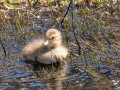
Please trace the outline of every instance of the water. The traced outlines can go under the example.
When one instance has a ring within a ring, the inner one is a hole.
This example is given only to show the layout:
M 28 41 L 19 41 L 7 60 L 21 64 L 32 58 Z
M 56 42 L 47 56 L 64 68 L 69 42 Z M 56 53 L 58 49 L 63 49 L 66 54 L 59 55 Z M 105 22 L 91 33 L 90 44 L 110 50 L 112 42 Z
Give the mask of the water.
M 65 65 L 64 68 L 60 69 L 46 68 L 48 69 L 42 67 L 41 69 L 35 69 L 33 65 L 26 63 L 23 61 L 19 59 L 17 60 L 19 61 L 9 60 L 5 60 L 0 62 L 0 89 L 11 90 L 48 90 L 85 90 L 113 90 L 113 89 L 115 85 L 118 89 L 119 83 L 119 76 L 113 79 L 114 74 L 116 77 L 117 72 L 113 71 L 110 71 L 109 67 L 100 65 L 101 68 L 105 68 L 103 69 L 102 69 L 98 72 L 105 74 L 109 76 L 109 78 L 104 77 L 104 79 L 99 77 L 100 78 L 96 78 L 87 73 L 79 68 L 78 67 Z M 112 77 L 112 78 L 110 77 L 111 75 Z M 65 69 L 66 68 L 68 69 Z
M 24 59 L 21 55 L 21 52 L 25 44 L 31 40 L 29 39 L 35 37 L 33 38 L 39 37 L 37 33 L 44 33 L 47 29 L 46 27 L 52 26 L 54 22 L 54 20 L 48 18 L 48 14 L 50 14 L 47 10 L 45 14 L 44 10 L 42 14 L 40 10 L 41 17 L 42 16 L 40 21 L 38 18 L 41 18 L 39 17 L 35 18 L 34 16 L 30 18 L 30 21 L 25 19 L 28 17 L 24 15 L 25 21 L 23 22 L 27 23 L 27 25 L 22 23 L 22 20 L 16 24 L 14 21 L 19 21 L 18 17 L 13 14 L 14 18 L 13 21 L 9 21 L 10 25 L 9 26 L 7 21 L 3 24 L 0 24 L 1 25 L 0 32 L 0 38 L 2 42 L 5 49 L 5 52 L 2 46 L 2 44 L 0 44 L 0 90 L 119 90 L 120 88 L 120 59 L 119 54 L 120 56 L 119 50 L 118 52 L 116 51 L 120 49 L 118 44 L 119 42 L 119 27 L 108 27 L 111 28 L 115 28 L 114 34 L 116 34 L 109 37 L 110 38 L 110 42 L 115 43 L 113 46 L 115 48 L 110 48 L 107 41 L 104 39 L 100 41 L 106 45 L 106 52 L 102 51 L 99 47 L 99 45 L 94 45 L 94 49 L 96 50 L 95 52 L 91 52 L 84 42 L 80 42 L 82 49 L 84 53 L 83 57 L 70 57 L 67 64 L 65 65 L 59 66 L 59 68 L 53 68 L 49 67 L 49 68 L 39 66 L 39 65 L 33 62 L 29 63 L 24 61 Z M 78 48 L 74 47 L 70 44 L 69 49 L 73 49 L 73 52 L 77 53 L 79 52 Z M 72 40 L 74 45 L 75 40 L 71 37 L 73 37 L 73 32 L 72 32 L 68 34 L 69 40 Z M 90 34 L 94 32 L 94 30 L 91 32 L 86 32 L 85 34 L 86 38 L 90 39 Z M 107 29 L 105 32 L 108 34 L 113 33 L 111 30 Z M 20 28 L 16 26 L 20 24 L 24 25 L 23 26 L 21 30 Z M 91 41 L 95 44 L 93 38 Z M 16 13 L 20 13 L 17 10 Z M 99 33 L 101 33 L 100 28 Z M 13 13 L 12 10 L 11 13 Z M 82 33 L 79 34 L 82 35 Z M 117 36 L 117 41 L 116 39 Z M 6 57 L 5 55 L 6 52 Z M 85 58 L 87 59 L 82 59 Z

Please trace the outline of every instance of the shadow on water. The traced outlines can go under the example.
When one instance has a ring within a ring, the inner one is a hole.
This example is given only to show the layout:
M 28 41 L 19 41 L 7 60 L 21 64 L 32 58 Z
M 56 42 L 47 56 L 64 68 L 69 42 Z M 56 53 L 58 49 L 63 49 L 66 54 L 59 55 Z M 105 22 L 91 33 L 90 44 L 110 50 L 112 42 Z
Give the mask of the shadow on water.
M 40 80 L 43 85 L 44 89 L 51 90 L 62 90 L 62 86 L 63 88 L 62 83 L 62 77 L 65 76 L 67 65 L 67 64 L 68 63 L 64 62 L 59 63 L 59 62 L 51 64 L 46 65 L 44 64 L 38 63 L 40 62 L 25 60 L 27 61 L 24 61 L 29 68 L 29 69 L 33 71 L 35 78 L 36 76 L 38 80 Z M 29 86 L 31 87 L 35 87 L 35 84 L 33 83 Z

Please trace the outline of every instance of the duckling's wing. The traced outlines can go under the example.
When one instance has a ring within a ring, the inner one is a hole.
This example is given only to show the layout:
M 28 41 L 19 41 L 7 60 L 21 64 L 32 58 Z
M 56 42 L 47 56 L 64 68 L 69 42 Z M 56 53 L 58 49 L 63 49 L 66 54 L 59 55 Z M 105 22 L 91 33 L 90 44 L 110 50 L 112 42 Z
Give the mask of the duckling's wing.
M 38 52 L 42 45 L 43 41 L 44 40 L 40 39 L 38 40 L 34 40 L 34 41 L 27 44 L 23 49 L 22 53 L 23 57 L 25 57 L 27 59 L 31 60 L 35 60 L 36 54 Z

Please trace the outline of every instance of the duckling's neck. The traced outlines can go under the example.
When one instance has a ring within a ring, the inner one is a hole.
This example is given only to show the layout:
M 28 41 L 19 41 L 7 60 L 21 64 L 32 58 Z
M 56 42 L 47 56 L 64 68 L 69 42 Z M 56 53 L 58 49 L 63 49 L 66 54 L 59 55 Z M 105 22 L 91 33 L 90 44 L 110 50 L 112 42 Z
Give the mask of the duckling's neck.
M 54 43 L 53 48 L 57 48 L 61 46 L 62 46 L 62 42 L 60 40 L 59 42 L 57 41 L 55 42 Z
M 60 42 L 59 44 L 57 43 L 52 44 L 54 45 L 49 45 L 51 44 L 47 45 L 48 50 L 57 49 L 55 48 L 61 47 L 61 46 Z
M 62 46 L 62 44 L 60 42 L 58 45 L 58 43 L 53 47 L 56 48 Z

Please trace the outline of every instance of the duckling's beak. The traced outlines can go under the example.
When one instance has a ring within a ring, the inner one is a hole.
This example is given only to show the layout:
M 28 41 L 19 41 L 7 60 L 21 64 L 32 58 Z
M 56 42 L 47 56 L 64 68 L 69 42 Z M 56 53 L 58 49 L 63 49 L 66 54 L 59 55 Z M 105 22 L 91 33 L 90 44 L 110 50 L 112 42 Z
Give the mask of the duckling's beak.
M 48 45 L 49 44 L 48 40 L 44 40 L 46 41 L 42 44 L 44 45 Z

